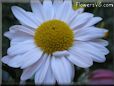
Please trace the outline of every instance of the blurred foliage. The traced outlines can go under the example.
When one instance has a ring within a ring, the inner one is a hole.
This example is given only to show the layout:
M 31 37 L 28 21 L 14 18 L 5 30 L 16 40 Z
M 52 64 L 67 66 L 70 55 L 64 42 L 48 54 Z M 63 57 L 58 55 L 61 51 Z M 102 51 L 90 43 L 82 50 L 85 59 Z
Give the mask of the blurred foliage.
M 113 8 L 111 7 L 106 7 L 108 8 L 99 7 L 101 8 L 97 7 L 99 8 L 85 8 L 85 12 L 89 12 L 94 14 L 95 16 L 99 16 L 103 18 L 103 21 L 102 21 L 95 26 L 106 28 L 109 30 L 109 33 L 107 38 L 103 38 L 109 41 L 109 45 L 108 48 L 110 51 L 110 53 L 105 57 L 107 58 L 106 62 L 102 63 L 94 63 L 94 64 L 90 69 L 89 68 L 90 72 L 96 69 L 105 69 L 114 70 L 113 65 L 113 60 L 114 62 L 113 55 L 114 50 L 113 41 L 113 35 L 114 25 L 114 21 Z M 16 19 L 13 15 L 11 11 L 11 6 L 15 6 L 13 5 L 19 6 L 25 9 L 26 10 L 31 11 L 31 9 L 29 3 L 2 3 L 2 31 L 2 36 L 4 32 L 8 31 L 9 27 L 13 25 L 19 24 L 18 20 L 16 20 Z M 3 71 L 3 81 L 2 79 L 3 84 L 18 84 L 19 82 L 22 71 L 23 70 L 19 69 L 12 68 L 4 64 L 3 65 L 2 69 Z M 81 82 L 77 84 L 79 84 L 84 80 L 79 80 L 82 79 L 78 77 L 80 77 L 84 78 L 85 76 L 83 75 L 87 72 L 84 71 L 86 70 L 81 68 L 75 67 L 76 70 L 74 79 L 73 83 L 76 83 L 77 81 L 77 80 Z M 3 57 L 5 55 L 7 55 L 7 50 L 9 47 L 10 46 L 9 41 L 6 37 L 3 36 L 2 39 L 2 51 L 3 49 L 2 53 Z M 33 80 L 29 80 L 26 82 L 30 83 L 34 83 Z

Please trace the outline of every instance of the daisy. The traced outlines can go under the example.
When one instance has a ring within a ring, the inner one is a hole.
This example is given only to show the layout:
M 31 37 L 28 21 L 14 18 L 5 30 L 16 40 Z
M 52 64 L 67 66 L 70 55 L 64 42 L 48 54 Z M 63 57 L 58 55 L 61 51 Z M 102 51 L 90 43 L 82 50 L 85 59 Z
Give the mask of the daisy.
M 85 9 L 81 8 L 75 11 L 72 8 L 72 1 L 70 0 L 54 0 L 53 2 L 50 0 L 44 0 L 42 4 L 39 0 L 35 1 L 32 0 L 31 3 L 32 12 L 30 12 L 26 11 L 19 7 L 15 6 L 11 8 L 14 15 L 19 21 L 22 25 L 15 25 L 9 28 L 9 31 L 4 34 L 7 37 L 11 40 L 10 44 L 10 48 L 8 48 L 7 52 L 7 56 L 2 57 L 2 62 L 10 66 L 10 67 L 19 68 L 23 69 L 23 72 L 21 76 L 21 80 L 24 81 L 31 78 L 33 76 L 34 76 L 35 84 L 53 84 L 57 82 L 59 84 L 66 84 L 71 83 L 74 76 L 74 65 L 75 65 L 82 68 L 86 68 L 90 67 L 93 63 L 93 61 L 98 62 L 103 62 L 106 60 L 105 55 L 109 53 L 109 51 L 104 47 L 108 45 L 108 42 L 102 39 L 108 31 L 106 29 L 95 27 L 95 24 L 102 20 L 102 18 L 98 17 L 93 17 L 95 16 L 91 13 L 83 12 L 84 10 Z

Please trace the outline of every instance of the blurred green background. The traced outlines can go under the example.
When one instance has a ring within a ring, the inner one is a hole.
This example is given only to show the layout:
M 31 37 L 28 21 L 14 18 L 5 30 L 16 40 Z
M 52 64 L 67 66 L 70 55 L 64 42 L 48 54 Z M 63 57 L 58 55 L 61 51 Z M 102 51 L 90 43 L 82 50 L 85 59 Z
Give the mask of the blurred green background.
M 87 12 L 90 12 L 94 14 L 95 16 L 99 16 L 103 18 L 103 21 L 99 22 L 96 26 L 105 28 L 109 30 L 109 34 L 108 34 L 107 38 L 103 38 L 109 41 L 109 46 L 106 47 L 108 48 L 110 52 L 106 57 L 106 62 L 102 63 L 94 63 L 94 64 L 91 68 L 90 66 L 89 72 L 88 74 L 93 71 L 97 69 L 108 69 L 114 71 L 113 62 L 114 62 L 113 51 L 114 53 L 113 38 L 114 22 L 114 14 L 113 14 L 114 12 L 113 7 L 109 7 L 105 8 L 101 7 L 94 7 L 90 8 L 85 8 L 86 13 Z M 11 6 L 15 6 L 13 5 L 19 6 L 25 9 L 26 10 L 31 11 L 30 4 L 28 3 L 2 3 L 2 34 L 3 36 L 4 32 L 8 31 L 9 27 L 13 25 L 20 24 L 18 21 L 13 15 L 11 11 Z M 2 78 L 2 84 L 18 84 L 19 82 L 22 71 L 23 70 L 19 69 L 12 68 L 4 64 L 2 66 L 2 73 L 3 71 Z M 84 82 L 86 78 L 83 77 L 86 77 L 81 75 L 84 74 L 86 72 L 85 69 L 75 67 L 76 71 L 76 72 L 73 82 L 77 84 L 78 84 L 82 83 L 83 85 L 83 80 Z M 9 46 L 9 42 L 11 42 L 6 37 L 2 36 L 2 56 L 7 55 L 7 50 Z M 34 81 L 32 80 L 27 80 L 28 84 L 34 84 Z M 76 82 L 78 81 L 79 83 Z

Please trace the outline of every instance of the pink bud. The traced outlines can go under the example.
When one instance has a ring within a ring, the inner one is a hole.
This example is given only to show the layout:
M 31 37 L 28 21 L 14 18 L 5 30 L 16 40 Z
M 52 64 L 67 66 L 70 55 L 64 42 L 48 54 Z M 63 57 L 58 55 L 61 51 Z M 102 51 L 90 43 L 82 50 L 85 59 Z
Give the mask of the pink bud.
M 103 69 L 99 69 L 94 71 L 90 74 L 89 79 L 89 84 L 104 84 L 102 85 L 108 84 L 106 85 L 113 84 L 114 86 L 114 72 L 110 70 Z

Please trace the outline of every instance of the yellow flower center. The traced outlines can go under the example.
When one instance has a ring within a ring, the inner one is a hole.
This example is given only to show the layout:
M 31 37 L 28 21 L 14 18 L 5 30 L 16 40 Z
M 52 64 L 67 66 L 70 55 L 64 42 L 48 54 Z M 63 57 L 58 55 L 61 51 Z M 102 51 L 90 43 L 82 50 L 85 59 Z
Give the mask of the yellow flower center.
M 70 28 L 65 22 L 58 20 L 50 20 L 48 21 L 47 21 L 43 23 L 36 29 L 34 39 L 37 46 L 41 48 L 44 52 L 48 54 L 52 54 L 53 52 L 67 50 L 73 45 L 74 37 L 74 36 L 73 32 Z

